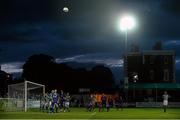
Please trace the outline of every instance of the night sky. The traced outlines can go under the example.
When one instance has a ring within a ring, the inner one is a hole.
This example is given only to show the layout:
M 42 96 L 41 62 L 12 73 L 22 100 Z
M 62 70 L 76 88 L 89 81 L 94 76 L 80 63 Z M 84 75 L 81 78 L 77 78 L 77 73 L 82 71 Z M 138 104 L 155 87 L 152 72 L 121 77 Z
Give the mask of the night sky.
M 18 73 L 22 71 L 21 67 L 28 57 L 34 54 L 44 53 L 53 56 L 57 62 L 95 63 L 101 63 L 106 65 L 112 69 L 116 79 L 121 79 L 122 75 L 122 55 L 124 51 L 124 33 L 119 30 L 117 22 L 121 16 L 128 14 L 133 15 L 137 22 L 137 27 L 128 33 L 128 45 L 135 43 L 139 45 L 141 50 L 150 50 L 157 41 L 161 41 L 164 49 L 176 50 L 176 66 L 177 74 L 180 70 L 180 0 L 0 0 L 0 64 L 2 65 L 2 69 L 11 73 Z M 62 10 L 65 5 L 70 9 L 68 13 L 63 12 Z

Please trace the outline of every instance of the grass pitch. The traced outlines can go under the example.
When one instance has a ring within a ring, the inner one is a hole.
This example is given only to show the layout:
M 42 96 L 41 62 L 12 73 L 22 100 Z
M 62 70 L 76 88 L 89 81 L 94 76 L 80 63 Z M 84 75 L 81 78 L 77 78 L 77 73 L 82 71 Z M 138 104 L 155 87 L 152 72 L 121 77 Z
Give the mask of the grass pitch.
M 110 111 L 109 112 L 103 111 L 104 112 L 99 112 L 97 108 L 93 111 L 92 112 L 88 112 L 85 108 L 71 108 L 71 111 L 69 112 L 50 113 L 43 113 L 36 109 L 37 110 L 30 110 L 27 112 L 0 112 L 0 119 L 180 119 L 180 108 L 168 108 L 166 113 L 164 113 L 162 108 L 124 108 L 123 111 L 114 109 L 110 109 Z

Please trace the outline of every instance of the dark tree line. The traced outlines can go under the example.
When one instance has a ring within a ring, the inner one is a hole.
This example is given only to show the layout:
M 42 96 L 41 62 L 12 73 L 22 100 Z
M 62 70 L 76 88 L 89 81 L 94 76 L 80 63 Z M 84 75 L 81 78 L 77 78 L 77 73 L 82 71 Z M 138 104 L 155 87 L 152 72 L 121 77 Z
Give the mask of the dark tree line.
M 1 70 L 1 65 L 0 67 L 0 97 L 2 97 L 7 96 L 8 88 L 8 83 L 9 85 L 12 81 L 12 76 L 9 74 Z
M 33 81 L 39 83 L 45 84 L 47 90 L 56 89 L 60 90 L 61 89 L 66 90 L 72 92 L 78 92 L 79 87 L 80 88 L 88 88 L 93 91 L 109 91 L 113 89 L 114 89 L 115 84 L 113 74 L 109 68 L 102 65 L 98 65 L 94 66 L 91 70 L 88 70 L 84 68 L 73 68 L 64 63 L 59 64 L 55 62 L 54 58 L 50 56 L 42 54 L 37 54 L 39 55 L 34 55 L 28 58 L 26 62 L 23 66 L 23 72 L 22 77 L 26 79 L 26 80 Z

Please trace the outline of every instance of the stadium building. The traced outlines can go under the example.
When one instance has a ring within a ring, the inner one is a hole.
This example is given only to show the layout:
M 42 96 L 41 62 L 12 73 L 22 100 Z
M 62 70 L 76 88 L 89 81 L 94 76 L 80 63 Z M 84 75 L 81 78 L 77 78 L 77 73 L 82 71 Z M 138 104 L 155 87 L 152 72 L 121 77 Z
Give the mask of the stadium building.
M 155 102 L 162 101 L 162 95 L 164 91 L 168 91 L 168 93 L 171 97 L 171 101 L 179 101 L 180 97 L 178 97 L 178 92 L 180 89 L 180 84 L 176 83 L 175 74 L 175 52 L 170 50 L 149 50 L 151 51 L 135 52 L 131 52 L 127 54 L 127 56 L 125 72 L 127 74 L 129 86 L 128 89 L 129 94 L 128 95 L 128 99 L 129 101 L 144 102 Z

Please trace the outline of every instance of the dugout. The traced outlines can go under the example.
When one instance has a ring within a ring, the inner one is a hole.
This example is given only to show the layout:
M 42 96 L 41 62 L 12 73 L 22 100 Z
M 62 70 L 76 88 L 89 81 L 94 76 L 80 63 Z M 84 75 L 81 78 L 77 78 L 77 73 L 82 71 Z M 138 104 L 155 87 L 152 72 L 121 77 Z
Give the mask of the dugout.
M 169 101 L 174 102 L 179 102 L 180 100 L 179 91 L 180 93 L 180 84 L 178 83 L 130 83 L 128 89 L 128 98 L 130 101 L 143 102 L 161 102 L 162 100 L 162 96 L 165 90 L 166 91 L 167 91 L 170 96 L 170 97 Z

